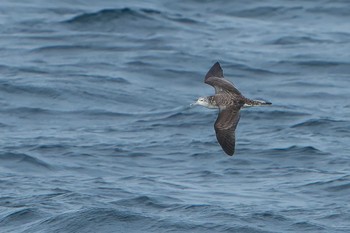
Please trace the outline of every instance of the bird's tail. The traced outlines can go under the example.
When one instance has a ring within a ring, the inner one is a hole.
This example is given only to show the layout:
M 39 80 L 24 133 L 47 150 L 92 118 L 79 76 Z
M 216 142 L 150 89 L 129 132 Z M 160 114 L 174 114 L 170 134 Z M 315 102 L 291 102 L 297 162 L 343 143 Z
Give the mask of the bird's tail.
M 254 100 L 246 99 L 245 102 L 244 107 L 262 106 L 270 105 L 273 103 L 265 101 L 261 100 Z

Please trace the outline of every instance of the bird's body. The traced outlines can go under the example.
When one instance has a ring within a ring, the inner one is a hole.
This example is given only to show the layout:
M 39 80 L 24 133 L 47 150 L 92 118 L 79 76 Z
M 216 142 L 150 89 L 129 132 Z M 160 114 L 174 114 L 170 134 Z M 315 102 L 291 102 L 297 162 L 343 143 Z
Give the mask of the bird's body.
M 225 153 L 229 155 L 233 155 L 235 150 L 235 130 L 237 126 L 240 116 L 239 112 L 241 108 L 246 107 L 266 105 L 270 105 L 271 103 L 259 100 L 252 100 L 245 97 L 239 92 L 233 84 L 224 78 L 223 72 L 219 63 L 217 61 L 208 72 L 205 77 L 204 82 L 214 87 L 215 89 L 215 95 L 206 97 L 200 97 L 195 104 L 203 106 L 209 108 L 214 108 L 219 109 L 219 114 L 214 126 L 216 132 L 216 136 L 218 141 Z

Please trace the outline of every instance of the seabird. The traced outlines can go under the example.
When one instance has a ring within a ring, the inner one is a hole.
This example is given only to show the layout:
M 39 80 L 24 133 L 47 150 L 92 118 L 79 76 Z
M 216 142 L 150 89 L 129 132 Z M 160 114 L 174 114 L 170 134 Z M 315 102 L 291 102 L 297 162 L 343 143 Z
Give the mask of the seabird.
M 217 139 L 222 148 L 226 154 L 232 156 L 235 150 L 235 132 L 240 116 L 239 110 L 243 107 L 249 107 L 256 106 L 271 105 L 270 102 L 259 100 L 252 100 L 244 97 L 232 83 L 224 78 L 223 71 L 218 61 L 216 62 L 207 73 L 204 80 L 205 83 L 214 87 L 215 89 L 215 95 L 205 97 L 201 97 L 194 103 L 191 105 L 200 105 L 212 109 L 219 109 L 219 113 L 214 125 Z

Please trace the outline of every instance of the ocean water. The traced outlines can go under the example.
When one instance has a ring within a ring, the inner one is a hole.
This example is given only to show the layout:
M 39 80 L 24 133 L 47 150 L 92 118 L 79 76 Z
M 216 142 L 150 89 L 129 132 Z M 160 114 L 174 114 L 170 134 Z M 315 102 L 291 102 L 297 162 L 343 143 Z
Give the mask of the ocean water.
M 285 0 L 213 1 L 180 1 L 160 0 L 140 1 L 46 0 L 24 1 L 1 0 L 0 8 L 0 232 L 215 232 L 275 233 L 280 232 L 350 232 L 350 4 L 348 0 L 289 1 Z M 243 109 L 236 133 L 236 154 L 232 157 L 226 156 L 216 141 L 213 125 L 218 112 L 200 107 L 190 108 L 190 104 L 200 96 L 214 94 L 213 88 L 203 83 L 204 75 L 217 60 L 222 65 L 226 78 L 233 82 L 246 97 L 267 100 L 274 104 L 269 107 Z

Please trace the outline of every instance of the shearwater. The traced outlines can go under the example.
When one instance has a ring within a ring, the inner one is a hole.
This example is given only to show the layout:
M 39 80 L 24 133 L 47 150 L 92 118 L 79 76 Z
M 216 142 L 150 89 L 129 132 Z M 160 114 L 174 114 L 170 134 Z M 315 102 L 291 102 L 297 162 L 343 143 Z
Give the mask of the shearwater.
M 191 105 L 200 105 L 209 108 L 219 109 L 219 113 L 216 121 L 214 125 L 217 139 L 222 148 L 226 154 L 232 156 L 235 151 L 235 132 L 240 116 L 239 112 L 242 107 L 246 107 L 268 105 L 272 104 L 269 102 L 258 100 L 252 100 L 244 97 L 232 83 L 224 78 L 223 71 L 218 61 L 216 62 L 206 74 L 204 82 L 214 87 L 215 89 L 215 95 L 205 97 L 201 97 L 194 103 Z

